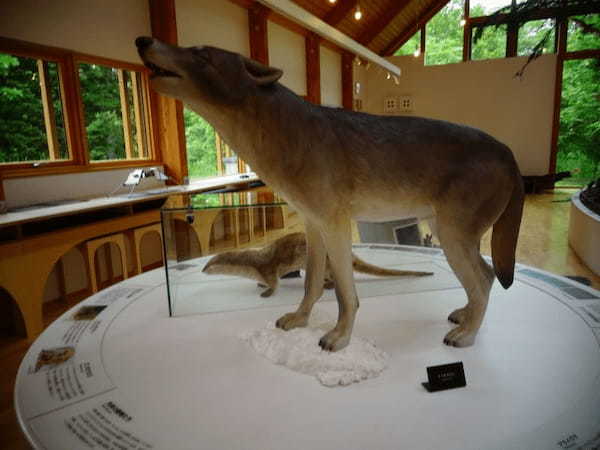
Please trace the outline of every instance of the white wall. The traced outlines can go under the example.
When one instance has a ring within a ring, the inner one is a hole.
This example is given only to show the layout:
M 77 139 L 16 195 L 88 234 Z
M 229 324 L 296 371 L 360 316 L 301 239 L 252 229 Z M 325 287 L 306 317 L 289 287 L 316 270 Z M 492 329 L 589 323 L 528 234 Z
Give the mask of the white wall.
M 321 96 L 321 102 L 323 105 L 341 107 L 342 105 L 342 88 L 341 77 L 342 61 L 341 54 L 323 46 L 320 46 L 320 74 Z
M 176 17 L 179 45 L 185 46 L 206 45 L 214 46 L 239 53 L 246 56 L 250 55 L 249 41 L 248 14 L 247 10 L 228 1 L 200 0 L 176 0 Z
M 275 67 L 282 69 L 284 73 L 280 82 L 300 96 L 305 96 L 307 92 L 306 83 L 306 60 L 305 39 L 303 36 L 293 32 L 275 23 L 268 21 L 268 37 L 269 65 Z
M 80 52 L 129 62 L 140 63 L 133 40 L 138 36 L 151 34 L 148 0 L 22 0 L 14 1 L 0 1 L 0 35 L 6 37 L 52 46 L 64 48 Z
M 403 70 L 398 87 L 392 80 L 385 80 L 385 73 L 373 66 L 366 72 L 361 68 L 367 80 L 363 97 L 365 111 L 382 115 L 384 100 L 387 96 L 398 97 L 411 94 L 413 103 L 412 115 L 443 119 L 480 128 L 511 147 L 524 175 L 540 175 L 548 173 L 550 157 L 553 116 L 556 55 L 544 55 L 529 65 L 522 80 L 513 77 L 526 61 L 526 57 L 497 59 L 436 66 L 424 66 L 422 57 L 417 58 L 410 56 L 389 58 Z

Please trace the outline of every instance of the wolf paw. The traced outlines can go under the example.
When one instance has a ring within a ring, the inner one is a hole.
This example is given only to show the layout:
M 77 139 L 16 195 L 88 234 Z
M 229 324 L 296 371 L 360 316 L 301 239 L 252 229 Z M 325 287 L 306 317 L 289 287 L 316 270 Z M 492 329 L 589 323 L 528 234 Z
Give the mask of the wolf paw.
M 350 335 L 341 332 L 335 329 L 333 329 L 322 337 L 319 342 L 319 346 L 324 350 L 334 352 L 340 350 L 348 345 L 350 341 Z
M 467 307 L 463 307 L 455 310 L 448 316 L 448 320 L 453 323 L 458 324 L 464 323 L 467 315 L 468 313 Z
M 477 331 L 468 330 L 467 328 L 461 325 L 451 330 L 445 337 L 443 343 L 449 346 L 458 347 L 466 347 L 470 346 L 474 344 L 477 333 Z
M 282 329 L 286 331 L 299 327 L 305 327 L 308 322 L 308 315 L 298 313 L 297 311 L 292 313 L 288 313 L 278 319 L 276 323 L 276 327 Z

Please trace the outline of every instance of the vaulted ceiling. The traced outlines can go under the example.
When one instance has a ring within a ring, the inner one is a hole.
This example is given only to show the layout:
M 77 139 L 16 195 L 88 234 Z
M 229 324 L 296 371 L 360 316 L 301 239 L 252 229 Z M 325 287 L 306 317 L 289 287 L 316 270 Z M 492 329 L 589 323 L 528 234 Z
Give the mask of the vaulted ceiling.
M 421 26 L 438 12 L 449 0 L 336 0 L 333 4 L 328 0 L 291 0 L 295 3 L 376 53 L 383 56 L 393 54 L 396 49 L 416 32 Z M 354 20 L 354 14 L 358 4 L 363 15 L 361 20 Z

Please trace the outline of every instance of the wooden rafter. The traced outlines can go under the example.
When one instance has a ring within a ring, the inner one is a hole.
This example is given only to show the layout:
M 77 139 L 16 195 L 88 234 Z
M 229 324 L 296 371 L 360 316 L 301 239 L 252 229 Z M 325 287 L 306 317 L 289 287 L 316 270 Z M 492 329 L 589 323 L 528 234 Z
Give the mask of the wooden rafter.
M 357 40 L 361 45 L 367 46 L 411 3 L 411 0 L 398 0 L 395 4 L 388 9 L 385 14 L 381 15 L 366 29 L 361 33 Z
M 338 4 L 325 15 L 326 16 L 321 19 L 328 24 L 334 27 L 341 22 L 344 18 L 352 9 L 356 7 L 358 0 L 340 0 Z
M 425 10 L 423 14 L 413 21 L 410 25 L 405 28 L 403 32 L 386 47 L 380 54 L 383 56 L 390 56 L 419 30 L 424 25 L 442 9 L 447 4 L 449 0 L 436 0 Z
M 37 60 L 37 64 L 44 118 L 49 154 L 49 160 L 54 161 L 60 159 L 60 148 L 57 136 L 56 127 L 56 117 L 52 97 L 47 65 L 45 61 L 41 60 Z

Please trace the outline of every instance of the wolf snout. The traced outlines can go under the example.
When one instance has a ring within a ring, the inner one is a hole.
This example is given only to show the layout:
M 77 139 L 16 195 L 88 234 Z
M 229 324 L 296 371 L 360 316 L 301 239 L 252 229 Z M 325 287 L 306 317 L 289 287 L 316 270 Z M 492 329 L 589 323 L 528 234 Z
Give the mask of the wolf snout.
M 153 44 L 153 38 L 144 36 L 142 36 L 135 39 L 135 44 L 139 50 L 144 50 L 148 47 Z

